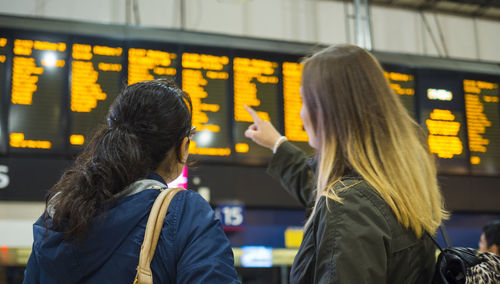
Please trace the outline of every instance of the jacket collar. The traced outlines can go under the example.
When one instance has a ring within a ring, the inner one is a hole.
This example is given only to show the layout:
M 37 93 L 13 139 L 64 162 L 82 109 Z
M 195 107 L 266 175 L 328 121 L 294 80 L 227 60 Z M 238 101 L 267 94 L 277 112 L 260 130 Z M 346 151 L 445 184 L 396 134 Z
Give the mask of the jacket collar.
M 128 186 L 122 191 L 114 195 L 114 198 L 117 199 L 124 197 L 133 195 L 143 191 L 147 189 L 155 189 L 159 190 L 168 188 L 168 186 L 162 177 L 156 173 L 150 172 L 146 179 L 137 180 Z

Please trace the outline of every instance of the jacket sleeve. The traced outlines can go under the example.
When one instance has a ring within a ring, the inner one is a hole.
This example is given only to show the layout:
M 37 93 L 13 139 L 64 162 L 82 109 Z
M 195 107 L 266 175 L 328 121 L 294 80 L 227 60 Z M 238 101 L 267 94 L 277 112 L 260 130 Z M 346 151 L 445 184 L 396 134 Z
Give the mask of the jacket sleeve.
M 177 283 L 239 283 L 234 265 L 234 256 L 229 241 L 222 229 L 219 220 L 215 218 L 214 212 L 209 205 L 199 194 L 189 191 L 187 195 L 184 207 L 178 218 L 179 228 L 175 236 L 177 263 Z
M 331 200 L 326 201 L 325 197 L 321 198 L 316 218 L 318 218 L 315 223 L 316 229 L 316 259 L 315 283 L 386 283 L 388 253 L 390 244 L 389 225 L 374 204 L 361 193 L 355 192 L 343 196 L 343 203 L 338 203 Z M 329 203 L 327 208 L 325 202 Z
M 272 159 L 267 169 L 267 173 L 279 182 L 287 191 L 290 194 L 306 208 L 313 208 L 315 200 L 314 187 L 314 175 L 312 159 L 308 158 L 304 152 L 296 147 L 291 143 L 286 141 L 280 145 Z
M 28 284 L 35 283 L 40 283 L 39 278 L 40 280 L 40 276 L 39 265 L 36 258 L 34 247 L 34 245 L 33 244 L 32 251 L 28 260 L 26 268 L 24 272 L 24 278 L 23 283 L 30 283 Z

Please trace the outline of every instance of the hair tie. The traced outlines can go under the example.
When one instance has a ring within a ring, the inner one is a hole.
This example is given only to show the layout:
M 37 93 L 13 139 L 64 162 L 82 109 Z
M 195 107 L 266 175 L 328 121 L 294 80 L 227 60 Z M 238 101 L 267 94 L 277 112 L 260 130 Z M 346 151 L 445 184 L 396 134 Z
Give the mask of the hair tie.
M 134 129 L 127 123 L 117 123 L 113 118 L 109 117 L 108 118 L 107 120 L 108 124 L 108 128 L 114 130 L 114 129 L 123 131 L 131 133 L 135 131 L 131 130 Z

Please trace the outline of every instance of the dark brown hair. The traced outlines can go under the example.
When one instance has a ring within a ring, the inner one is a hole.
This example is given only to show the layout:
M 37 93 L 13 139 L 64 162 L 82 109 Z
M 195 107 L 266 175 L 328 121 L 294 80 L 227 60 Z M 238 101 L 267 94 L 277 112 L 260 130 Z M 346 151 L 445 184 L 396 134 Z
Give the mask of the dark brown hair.
M 73 166 L 64 172 L 60 180 L 50 189 L 46 207 L 45 219 L 49 220 L 50 207 L 54 208 L 51 224 L 54 230 L 64 232 L 66 239 L 79 241 L 83 240 L 93 219 L 115 201 L 114 196 L 136 180 L 147 177 L 148 173 L 157 169 L 162 161 L 171 153 L 175 155 L 178 162 L 182 162 L 179 149 L 184 138 L 188 136 L 191 129 L 191 101 L 188 95 L 168 80 L 159 79 L 134 84 L 126 87 L 112 105 L 107 118 L 108 125 L 102 126 L 95 134 L 84 150 L 77 158 Z
M 485 238 L 487 243 L 487 248 L 489 248 L 493 245 L 496 245 L 500 247 L 500 220 L 496 220 L 490 222 L 483 227 L 483 233 L 485 234 Z

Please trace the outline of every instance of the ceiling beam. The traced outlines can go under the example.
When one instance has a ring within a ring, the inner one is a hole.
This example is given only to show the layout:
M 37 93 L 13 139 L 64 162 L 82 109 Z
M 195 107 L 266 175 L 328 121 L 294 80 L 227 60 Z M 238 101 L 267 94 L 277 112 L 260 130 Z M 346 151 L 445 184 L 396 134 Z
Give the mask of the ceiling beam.
M 404 0 L 371 0 L 370 3 L 376 6 L 397 8 L 415 11 L 437 12 L 451 15 L 473 17 L 498 21 L 500 21 L 500 0 L 422 0 L 418 1 Z M 334 0 L 332 1 L 353 2 L 352 0 Z M 446 3 L 450 4 L 452 7 L 447 7 Z M 477 6 L 476 10 L 471 8 Z

